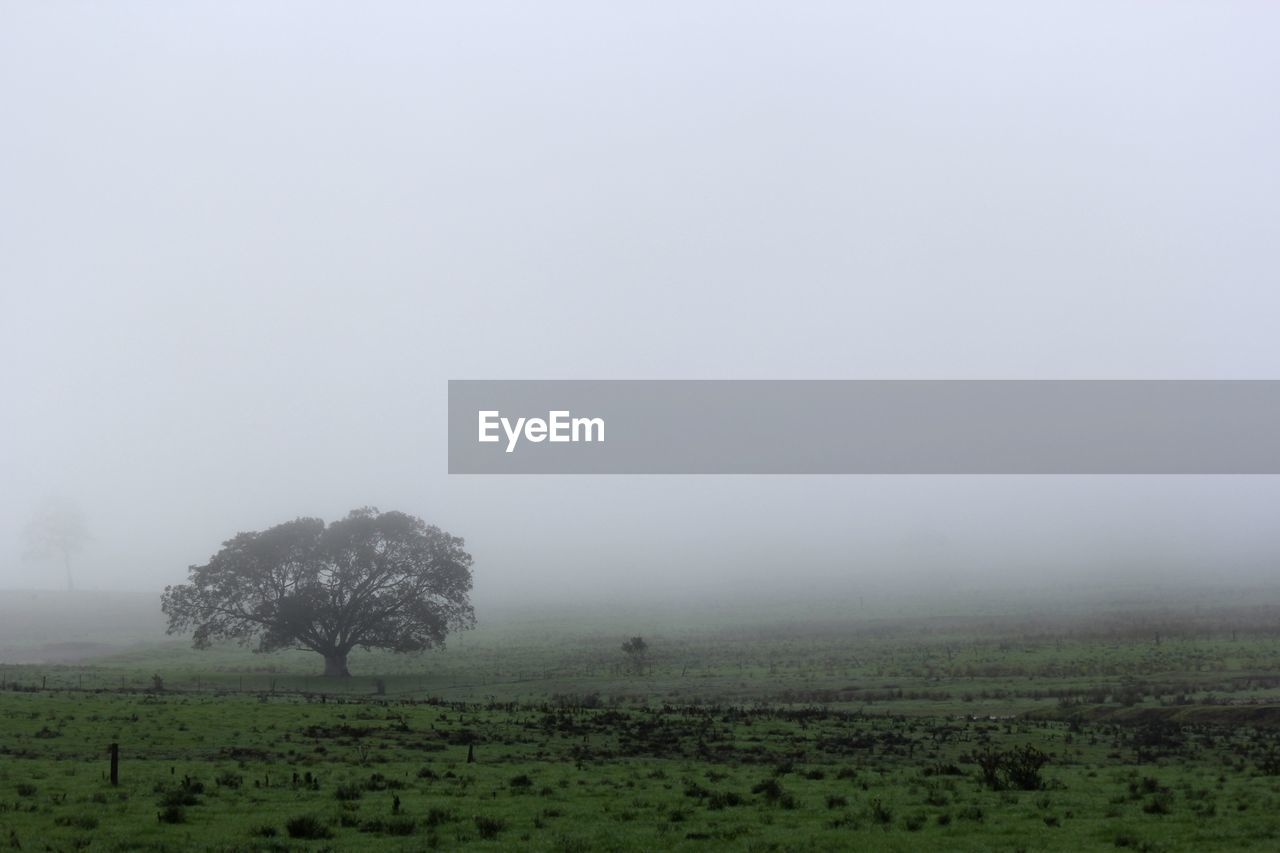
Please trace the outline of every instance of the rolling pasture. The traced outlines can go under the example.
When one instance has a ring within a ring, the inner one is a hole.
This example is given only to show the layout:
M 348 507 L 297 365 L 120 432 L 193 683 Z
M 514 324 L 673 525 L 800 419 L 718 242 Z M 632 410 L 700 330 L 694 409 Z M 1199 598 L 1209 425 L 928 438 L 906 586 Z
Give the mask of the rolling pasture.
M 946 608 L 910 602 L 815 609 L 804 605 L 481 615 L 481 628 L 426 656 L 352 655 L 353 678 L 335 682 L 317 677 L 318 656 L 288 653 L 260 657 L 234 647 L 195 653 L 180 642 L 94 628 L 112 641 L 87 660 L 32 661 L 40 650 L 9 645 L 0 681 L 0 845 L 26 850 L 532 849 L 537 850 L 821 850 L 1276 849 L 1280 838 L 1280 601 L 1256 592 L 1246 596 L 1033 607 L 1030 602 L 954 602 Z M 624 659 L 621 641 L 642 633 L 650 645 L 644 662 Z M 119 743 L 119 785 L 110 784 L 107 747 Z

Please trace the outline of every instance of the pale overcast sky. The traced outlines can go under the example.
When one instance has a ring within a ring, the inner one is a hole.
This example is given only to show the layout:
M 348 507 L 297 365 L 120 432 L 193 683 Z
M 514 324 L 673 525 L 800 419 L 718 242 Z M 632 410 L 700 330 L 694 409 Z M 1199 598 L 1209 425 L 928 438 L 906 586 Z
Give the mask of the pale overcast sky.
M 476 559 L 476 603 L 732 583 L 736 586 L 885 578 L 929 584 L 1043 576 L 1228 577 L 1274 572 L 1280 548 L 1274 478 L 448 478 L 443 416 L 448 378 L 1280 378 L 1280 109 L 1279 6 L 1269 3 L 322 3 L 0 2 L 0 21 L 0 587 L 60 587 L 60 568 L 22 560 L 18 532 L 47 495 L 77 500 L 96 536 L 78 562 L 81 586 L 159 590 L 237 531 L 368 504 L 414 512 L 468 539 Z

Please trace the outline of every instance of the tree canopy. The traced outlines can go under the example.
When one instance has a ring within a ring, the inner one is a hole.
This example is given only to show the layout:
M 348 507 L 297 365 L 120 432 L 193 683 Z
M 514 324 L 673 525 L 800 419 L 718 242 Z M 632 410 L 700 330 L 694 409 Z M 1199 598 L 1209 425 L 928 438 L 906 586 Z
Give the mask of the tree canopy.
M 232 640 L 248 645 L 256 642 L 256 652 L 306 648 L 324 655 L 326 676 L 348 676 L 347 657 L 355 647 L 413 653 L 443 644 L 448 633 L 474 626 L 474 612 L 469 600 L 472 558 L 464 549 L 464 541 L 405 513 L 365 507 L 327 525 L 317 518 L 300 518 L 257 532 L 239 533 L 205 564 L 189 567 L 189 583 L 166 587 L 161 601 L 170 633 L 192 631 L 195 648 L 206 648 L 216 642 Z

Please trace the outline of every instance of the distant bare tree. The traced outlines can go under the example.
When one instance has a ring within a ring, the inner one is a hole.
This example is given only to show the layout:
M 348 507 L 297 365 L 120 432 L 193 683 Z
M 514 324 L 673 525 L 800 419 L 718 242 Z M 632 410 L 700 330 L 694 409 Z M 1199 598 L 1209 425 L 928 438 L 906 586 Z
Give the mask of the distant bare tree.
M 24 530 L 25 555 L 31 559 L 60 558 L 65 569 L 67 590 L 71 592 L 74 588 L 70 557 L 82 549 L 90 537 L 83 513 L 74 503 L 63 499 L 50 499 L 27 524 Z
M 623 643 L 621 649 L 627 656 L 628 666 L 630 670 L 639 674 L 643 674 L 647 660 L 648 645 L 642 637 L 635 636 Z

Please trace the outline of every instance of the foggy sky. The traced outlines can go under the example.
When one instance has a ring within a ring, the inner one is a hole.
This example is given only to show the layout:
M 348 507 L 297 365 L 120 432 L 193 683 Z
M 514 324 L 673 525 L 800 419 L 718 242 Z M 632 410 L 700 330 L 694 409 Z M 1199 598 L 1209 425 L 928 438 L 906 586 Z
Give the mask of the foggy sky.
M 1264 3 L 696 3 L 622 4 L 2 3 L 0 21 L 0 587 L 61 587 L 61 566 L 22 560 L 19 531 L 48 495 L 79 502 L 96 537 L 76 563 L 80 587 L 160 590 L 234 534 L 310 514 L 331 519 L 364 504 L 413 512 L 467 539 L 476 560 L 476 604 L 603 594 L 890 583 L 925 586 L 1063 578 L 1272 577 L 1280 552 L 1275 478 L 1189 477 L 447 477 L 444 408 L 449 378 L 1280 378 L 1278 253 L 1280 220 L 1278 7 Z

